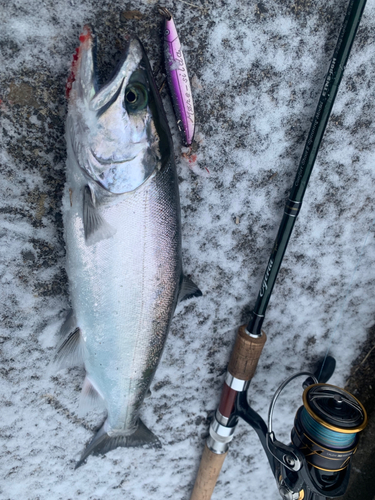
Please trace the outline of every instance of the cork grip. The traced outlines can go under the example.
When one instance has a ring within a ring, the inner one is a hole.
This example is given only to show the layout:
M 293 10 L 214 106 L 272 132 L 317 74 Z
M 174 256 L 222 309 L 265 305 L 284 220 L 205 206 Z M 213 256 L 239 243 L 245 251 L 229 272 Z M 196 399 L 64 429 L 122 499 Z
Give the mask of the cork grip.
M 232 376 L 242 380 L 249 380 L 253 377 L 263 348 L 267 338 L 264 332 L 262 332 L 262 336 L 258 338 L 251 338 L 246 332 L 246 325 L 244 325 L 239 328 L 234 348 L 232 352 L 228 367 L 228 371 Z
M 210 500 L 227 453 L 221 454 L 215 454 L 208 448 L 206 443 L 203 453 L 198 473 L 190 500 Z

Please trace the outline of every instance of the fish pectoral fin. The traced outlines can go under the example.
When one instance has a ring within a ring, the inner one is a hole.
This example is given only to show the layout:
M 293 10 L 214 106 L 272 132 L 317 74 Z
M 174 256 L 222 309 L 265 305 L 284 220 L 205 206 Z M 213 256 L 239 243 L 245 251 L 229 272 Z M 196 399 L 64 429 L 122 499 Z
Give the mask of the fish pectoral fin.
M 68 333 L 59 345 L 53 363 L 54 367 L 58 370 L 62 368 L 80 365 L 83 365 L 83 358 L 84 346 L 80 330 L 77 326 L 74 330 Z
M 159 440 L 144 424 L 141 419 L 139 419 L 136 431 L 130 435 L 127 433 L 119 431 L 111 431 L 110 436 L 107 432 L 107 422 L 104 423 L 92 440 L 91 440 L 82 454 L 80 459 L 74 468 L 80 467 L 89 455 L 103 455 L 118 447 L 138 447 L 146 445 L 155 448 L 161 448 L 161 444 Z
M 83 224 L 86 244 L 91 245 L 108 238 L 112 237 L 117 231 L 105 221 L 98 211 L 97 204 L 93 193 L 90 187 L 87 184 L 84 189 L 83 202 Z
M 181 301 L 194 297 L 198 297 L 202 296 L 202 292 L 201 291 L 195 283 L 190 279 L 184 275 L 180 289 L 178 300 Z
M 104 410 L 105 406 L 104 400 L 98 389 L 94 385 L 88 376 L 86 376 L 83 385 L 80 398 L 79 408 L 78 412 L 79 416 L 84 416 L 88 411 L 93 409 Z

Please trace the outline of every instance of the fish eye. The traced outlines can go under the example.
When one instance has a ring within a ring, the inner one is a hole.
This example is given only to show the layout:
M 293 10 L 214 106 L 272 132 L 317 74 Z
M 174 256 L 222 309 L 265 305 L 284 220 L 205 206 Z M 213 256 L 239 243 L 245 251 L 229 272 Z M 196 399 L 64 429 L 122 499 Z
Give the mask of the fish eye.
M 146 88 L 143 84 L 136 82 L 138 83 L 132 83 L 127 86 L 125 92 L 125 100 L 126 110 L 130 113 L 135 113 L 142 110 L 147 106 L 148 100 L 148 93 Z

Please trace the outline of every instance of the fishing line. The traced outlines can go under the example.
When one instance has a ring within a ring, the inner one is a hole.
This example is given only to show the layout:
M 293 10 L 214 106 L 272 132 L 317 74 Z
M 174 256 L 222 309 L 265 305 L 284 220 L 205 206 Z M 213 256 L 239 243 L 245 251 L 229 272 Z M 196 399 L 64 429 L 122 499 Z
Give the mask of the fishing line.
M 318 422 L 307 412 L 306 408 L 302 408 L 300 417 L 302 425 L 310 436 L 314 436 L 316 440 L 325 445 L 338 449 L 342 449 L 349 446 L 353 445 L 356 437 L 356 433 L 348 434 L 340 432 L 334 431 L 325 427 Z
M 375 225 L 375 217 L 366 234 L 358 257 L 351 278 L 350 282 L 343 300 L 341 309 L 339 310 L 337 318 L 330 341 L 325 354 L 318 378 L 319 380 L 320 378 L 327 359 L 329 351 L 337 334 L 338 327 L 343 317 L 344 309 L 347 305 L 349 301 L 349 297 L 351 294 L 351 289 L 360 264 L 364 256 L 364 252 L 367 242 L 369 235 L 372 231 Z

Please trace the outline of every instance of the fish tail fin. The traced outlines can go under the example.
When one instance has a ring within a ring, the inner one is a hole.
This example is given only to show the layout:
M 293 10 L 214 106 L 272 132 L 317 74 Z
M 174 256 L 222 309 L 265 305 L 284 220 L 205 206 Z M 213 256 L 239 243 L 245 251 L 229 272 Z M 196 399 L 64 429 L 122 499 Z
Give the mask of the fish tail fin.
M 137 430 L 131 435 L 119 432 L 111 432 L 111 436 L 107 433 L 108 427 L 106 421 L 102 426 L 87 446 L 76 465 L 75 469 L 79 468 L 89 455 L 103 455 L 118 447 L 139 447 L 145 445 L 155 448 L 160 448 L 161 444 L 159 440 L 146 426 L 139 418 Z

